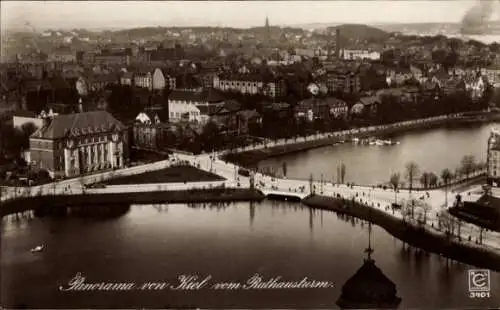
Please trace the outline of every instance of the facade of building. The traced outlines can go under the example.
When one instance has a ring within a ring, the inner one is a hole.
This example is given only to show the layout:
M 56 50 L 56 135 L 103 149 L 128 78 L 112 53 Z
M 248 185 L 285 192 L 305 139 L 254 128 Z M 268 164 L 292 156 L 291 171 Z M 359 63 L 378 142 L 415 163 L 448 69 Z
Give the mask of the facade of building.
M 340 91 L 346 93 L 356 93 L 360 92 L 361 88 L 361 81 L 360 76 L 351 72 L 341 71 L 332 71 L 327 73 L 322 79 L 328 88 L 328 92 L 333 92 Z
M 393 86 L 401 86 L 403 85 L 414 78 L 413 72 L 410 69 L 406 68 L 398 68 L 396 69 L 391 69 L 387 70 L 386 75 L 386 81 L 388 85 Z
M 71 50 L 72 49 L 66 48 L 60 48 L 53 52 L 53 53 L 49 54 L 49 61 L 59 62 L 66 63 L 71 63 L 76 62 L 76 53 Z
M 272 98 L 275 98 L 286 95 L 286 83 L 284 79 L 277 79 L 273 81 L 268 83 L 267 82 L 267 87 L 264 88 L 264 95 L 268 96 Z
M 88 80 L 88 82 L 89 90 L 94 91 L 92 92 L 103 90 L 106 86 L 111 85 L 117 85 L 119 82 L 119 78 L 117 75 L 113 74 L 95 74 L 97 75 L 90 76 Z
M 158 114 L 156 113 L 152 113 L 148 111 L 144 111 L 144 112 L 139 113 L 136 118 L 135 121 L 140 123 L 143 124 L 158 124 L 160 123 L 160 119 Z
M 223 91 L 236 91 L 245 94 L 254 94 L 263 93 L 264 83 L 260 77 L 252 75 L 239 75 L 237 76 L 228 77 L 218 76 L 214 77 L 214 88 L 219 89 Z
M 295 108 L 294 114 L 296 118 L 311 121 L 315 119 L 331 120 L 332 119 L 346 118 L 348 114 L 348 106 L 346 102 L 342 100 L 332 97 L 328 97 L 326 98 L 312 98 L 303 100 L 299 102 Z
M 262 94 L 274 98 L 284 95 L 286 92 L 286 84 L 284 79 L 279 78 L 273 79 L 267 82 L 261 77 L 259 75 L 249 74 L 238 74 L 231 76 L 215 76 L 213 79 L 213 87 L 225 91 L 233 91 L 245 94 Z
M 374 60 L 378 60 L 382 57 L 380 53 L 375 51 L 361 50 L 351 50 L 345 49 L 342 51 L 343 59 L 346 60 L 361 60 L 365 59 Z
M 178 122 L 182 121 L 191 122 L 202 122 L 203 118 L 200 111 L 195 105 L 191 104 L 174 103 L 169 101 L 168 107 L 169 109 L 169 120 L 172 122 Z
M 24 125 L 30 123 L 32 123 L 37 129 L 41 127 L 43 124 L 43 119 L 39 117 L 34 113 L 33 113 L 26 111 L 18 111 L 13 114 L 13 118 L 12 119 L 13 123 L 13 127 L 20 128 Z
M 127 72 L 123 74 L 120 79 L 120 84 L 123 85 L 127 85 L 132 86 L 134 83 L 134 74 L 131 72 Z
M 110 52 L 112 51 L 100 51 L 102 52 L 94 56 L 94 64 L 107 65 L 130 65 L 131 59 L 131 53 L 126 51 Z
M 140 148 L 157 149 L 159 146 L 159 139 L 163 129 L 160 118 L 158 114 L 150 111 L 145 111 L 140 113 L 136 118 L 133 127 L 133 145 Z
M 177 81 L 176 77 L 172 76 L 167 76 L 166 79 L 166 84 L 167 82 L 170 90 L 175 90 L 177 87 Z
M 487 179 L 489 184 L 500 188 L 500 132 L 496 130 L 492 130 L 490 136 L 488 140 L 487 153 Z
M 500 87 L 500 65 L 496 65 L 496 64 L 485 69 L 485 75 L 488 81 L 492 86 L 496 87 Z
M 145 88 L 152 90 L 153 88 L 153 78 L 151 72 L 144 72 L 140 73 L 136 73 L 134 77 L 134 84 L 136 87 Z
M 170 119 L 174 121 L 174 122 L 180 120 L 179 118 L 183 114 L 176 115 L 179 113 L 194 112 L 194 120 L 191 116 L 189 119 L 203 123 L 207 121 L 210 115 L 216 111 L 219 103 L 223 102 L 223 98 L 217 94 L 215 90 L 210 89 L 208 90 L 195 91 L 181 90 L 175 90 L 170 93 L 168 100 Z M 196 109 L 186 108 L 193 105 Z
M 93 172 L 124 167 L 128 157 L 128 136 L 126 127 L 106 111 L 93 111 L 89 112 L 54 116 L 53 119 L 46 118 L 43 126 L 30 137 L 30 160 L 32 165 L 48 171 L 52 177 L 73 177 Z

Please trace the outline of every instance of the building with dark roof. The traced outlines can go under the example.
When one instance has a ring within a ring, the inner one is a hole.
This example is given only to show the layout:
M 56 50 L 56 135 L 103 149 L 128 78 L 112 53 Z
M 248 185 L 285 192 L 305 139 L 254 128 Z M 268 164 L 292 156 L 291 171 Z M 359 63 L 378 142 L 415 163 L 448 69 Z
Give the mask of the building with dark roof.
M 343 286 L 341 295 L 336 304 L 343 309 L 396 309 L 402 299 L 396 296 L 397 293 L 395 284 L 390 279 L 386 277 L 380 269 L 375 265 L 375 261 L 371 259 L 366 259 L 361 267 L 357 271 Z
M 347 117 L 349 110 L 347 103 L 345 101 L 332 97 L 327 97 L 325 98 L 312 98 L 303 100 L 298 103 L 295 107 L 295 116 L 300 118 L 301 117 L 308 119 L 309 121 L 313 121 L 315 119 L 324 119 L 343 118 Z
M 46 118 L 42 127 L 35 132 L 30 138 L 30 160 L 33 165 L 41 169 L 45 169 L 54 177 L 72 177 L 96 171 L 123 167 L 128 154 L 127 149 L 128 143 L 127 128 L 106 111 L 94 111 L 90 112 L 60 115 L 51 118 Z
M 362 266 L 356 272 L 342 287 L 341 294 L 337 302 L 338 306 L 343 309 L 394 309 L 398 307 L 402 299 L 397 296 L 397 291 L 396 286 L 387 276 L 383 274 L 382 270 L 375 265 L 375 261 L 370 257 L 374 250 L 371 245 L 371 222 L 369 222 L 368 233 L 369 244 L 365 251 L 367 255 Z

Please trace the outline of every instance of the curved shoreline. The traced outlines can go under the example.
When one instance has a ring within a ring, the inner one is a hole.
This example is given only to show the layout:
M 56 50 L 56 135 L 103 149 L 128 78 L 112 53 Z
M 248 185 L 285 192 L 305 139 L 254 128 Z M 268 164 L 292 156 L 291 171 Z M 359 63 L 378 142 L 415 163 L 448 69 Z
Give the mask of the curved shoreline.
M 257 190 L 239 188 L 229 189 L 205 189 L 187 190 L 144 192 L 138 192 L 95 194 L 85 194 L 71 195 L 69 200 L 67 195 L 44 196 L 20 198 L 4 202 L 0 210 L 0 218 L 10 214 L 20 213 L 31 210 L 37 211 L 41 209 L 60 208 L 85 205 L 91 207 L 97 207 L 110 204 L 149 204 L 172 203 L 193 203 L 216 202 L 258 201 L 262 201 L 265 197 L 263 193 Z
M 451 259 L 481 268 L 485 268 L 500 272 L 500 253 L 475 246 L 464 242 L 460 243 L 455 239 L 448 239 L 442 234 L 417 227 L 413 225 L 405 223 L 401 220 L 388 215 L 383 212 L 369 206 L 365 206 L 338 198 L 323 196 L 309 196 L 302 201 L 306 206 L 317 209 L 332 211 L 337 213 L 350 215 L 363 220 L 367 220 L 379 226 L 398 239 L 413 246 Z
M 190 190 L 144 192 L 80 195 L 72 195 L 69 201 L 65 195 L 53 196 L 45 196 L 22 198 L 10 201 L 2 206 L 0 217 L 11 214 L 20 213 L 30 210 L 42 216 L 47 214 L 58 215 L 66 214 L 71 209 L 76 207 L 80 212 L 83 206 L 87 213 L 99 213 L 94 208 L 110 206 L 139 204 L 180 203 L 227 202 L 250 201 L 259 202 L 267 198 L 261 191 L 254 189 L 198 189 Z M 415 247 L 447 257 L 451 259 L 482 268 L 486 268 L 500 272 L 500 252 L 464 243 L 459 243 L 452 239 L 448 240 L 444 235 L 404 223 L 401 219 L 393 217 L 375 208 L 339 198 L 316 195 L 304 198 L 301 202 L 309 208 L 320 209 L 353 216 L 365 220 L 369 220 L 381 227 L 394 237 Z
M 289 144 L 279 145 L 270 145 L 266 147 L 252 150 L 245 150 L 245 148 L 238 151 L 225 153 L 221 159 L 249 169 L 255 168 L 259 162 L 265 159 L 296 153 L 327 146 L 341 141 L 350 140 L 354 138 L 365 138 L 404 133 L 417 130 L 438 128 L 444 126 L 453 126 L 466 124 L 487 123 L 500 120 L 500 113 L 490 113 L 488 114 L 473 116 L 441 116 L 433 118 L 412 120 L 408 125 L 405 122 L 376 126 L 357 128 L 352 133 L 340 134 L 343 132 L 332 132 L 326 133 L 321 137 L 306 141 L 294 141 L 295 139 L 289 139 Z M 369 130 L 371 127 L 376 129 Z

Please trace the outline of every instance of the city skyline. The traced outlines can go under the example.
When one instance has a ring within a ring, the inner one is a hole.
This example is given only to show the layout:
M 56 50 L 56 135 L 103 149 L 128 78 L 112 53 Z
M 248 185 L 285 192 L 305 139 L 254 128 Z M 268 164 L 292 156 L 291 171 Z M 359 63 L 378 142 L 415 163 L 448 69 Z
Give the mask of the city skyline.
M 166 2 L 136 2 L 84 1 L 80 2 L 58 1 L 13 1 L 3 2 L 1 8 L 2 29 L 18 29 L 29 23 L 39 30 L 54 28 L 59 29 L 86 28 L 91 29 L 126 28 L 152 26 L 212 26 L 246 28 L 264 25 L 267 15 L 271 25 L 283 26 L 322 23 L 362 23 L 367 24 L 437 22 L 460 22 L 465 14 L 477 1 L 472 0 L 458 1 L 391 1 L 335 1 L 331 2 L 321 1 L 312 2 L 298 1 L 277 1 L 225 2 L 221 1 L 189 2 L 170 1 Z M 112 11 L 114 18 L 109 17 Z

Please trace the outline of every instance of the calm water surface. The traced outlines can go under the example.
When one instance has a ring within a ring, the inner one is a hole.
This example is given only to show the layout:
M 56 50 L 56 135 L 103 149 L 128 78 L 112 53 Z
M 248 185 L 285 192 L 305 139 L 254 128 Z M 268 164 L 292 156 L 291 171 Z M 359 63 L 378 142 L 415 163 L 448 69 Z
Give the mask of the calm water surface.
M 499 127 L 500 124 L 483 124 L 457 128 L 445 128 L 412 132 L 392 137 L 393 140 L 399 141 L 400 145 L 384 146 L 356 145 L 351 143 L 325 147 L 275 158 L 270 158 L 259 163 L 260 167 L 264 169 L 268 167 L 282 173 L 283 162 L 286 162 L 288 178 L 308 179 L 312 172 L 314 179 L 320 180 L 322 174 L 325 180 L 336 180 L 337 167 L 340 163 L 344 163 L 346 167 L 346 182 L 354 182 L 358 184 L 380 184 L 388 182 L 393 172 L 400 172 L 402 177 L 404 176 L 406 163 L 413 161 L 419 165 L 421 171 L 434 172 L 439 176 L 445 167 L 453 171 L 460 166 L 460 161 L 464 155 L 474 155 L 478 162 L 486 162 L 487 141 L 492 127 Z
M 165 307 L 178 308 L 184 305 L 211 308 L 334 308 L 342 286 L 362 265 L 368 240 L 367 225 L 358 220 L 346 220 L 331 212 L 311 210 L 299 204 L 264 202 L 259 204 L 243 203 L 230 204 L 223 208 L 193 208 L 185 205 L 134 206 L 124 215 L 115 219 L 51 218 L 38 218 L 16 222 L 9 218 L 3 218 L 1 234 L 1 260 L 0 265 L 1 305 L 5 307 L 24 305 L 30 308 L 134 308 L 141 307 L 154 308 Z M 500 274 L 491 272 L 491 299 L 481 301 L 469 299 L 467 289 L 467 271 L 470 266 L 451 264 L 435 255 L 419 255 L 403 250 L 402 243 L 378 227 L 373 227 L 374 258 L 377 265 L 397 286 L 398 294 L 403 299 L 399 309 L 414 308 L 500 307 Z M 131 282 L 140 283 L 150 281 L 175 283 L 179 274 L 206 276 L 212 275 L 211 283 L 221 281 L 244 282 L 256 272 L 266 278 L 281 276 L 283 280 L 299 280 L 305 278 L 334 282 L 335 288 L 277 290 L 215 291 L 209 289 L 187 292 L 177 292 L 169 290 L 141 292 L 60 292 L 57 287 L 67 284 L 80 271 L 88 282 Z M 39 244 L 46 244 L 46 250 L 32 255 L 28 250 Z

